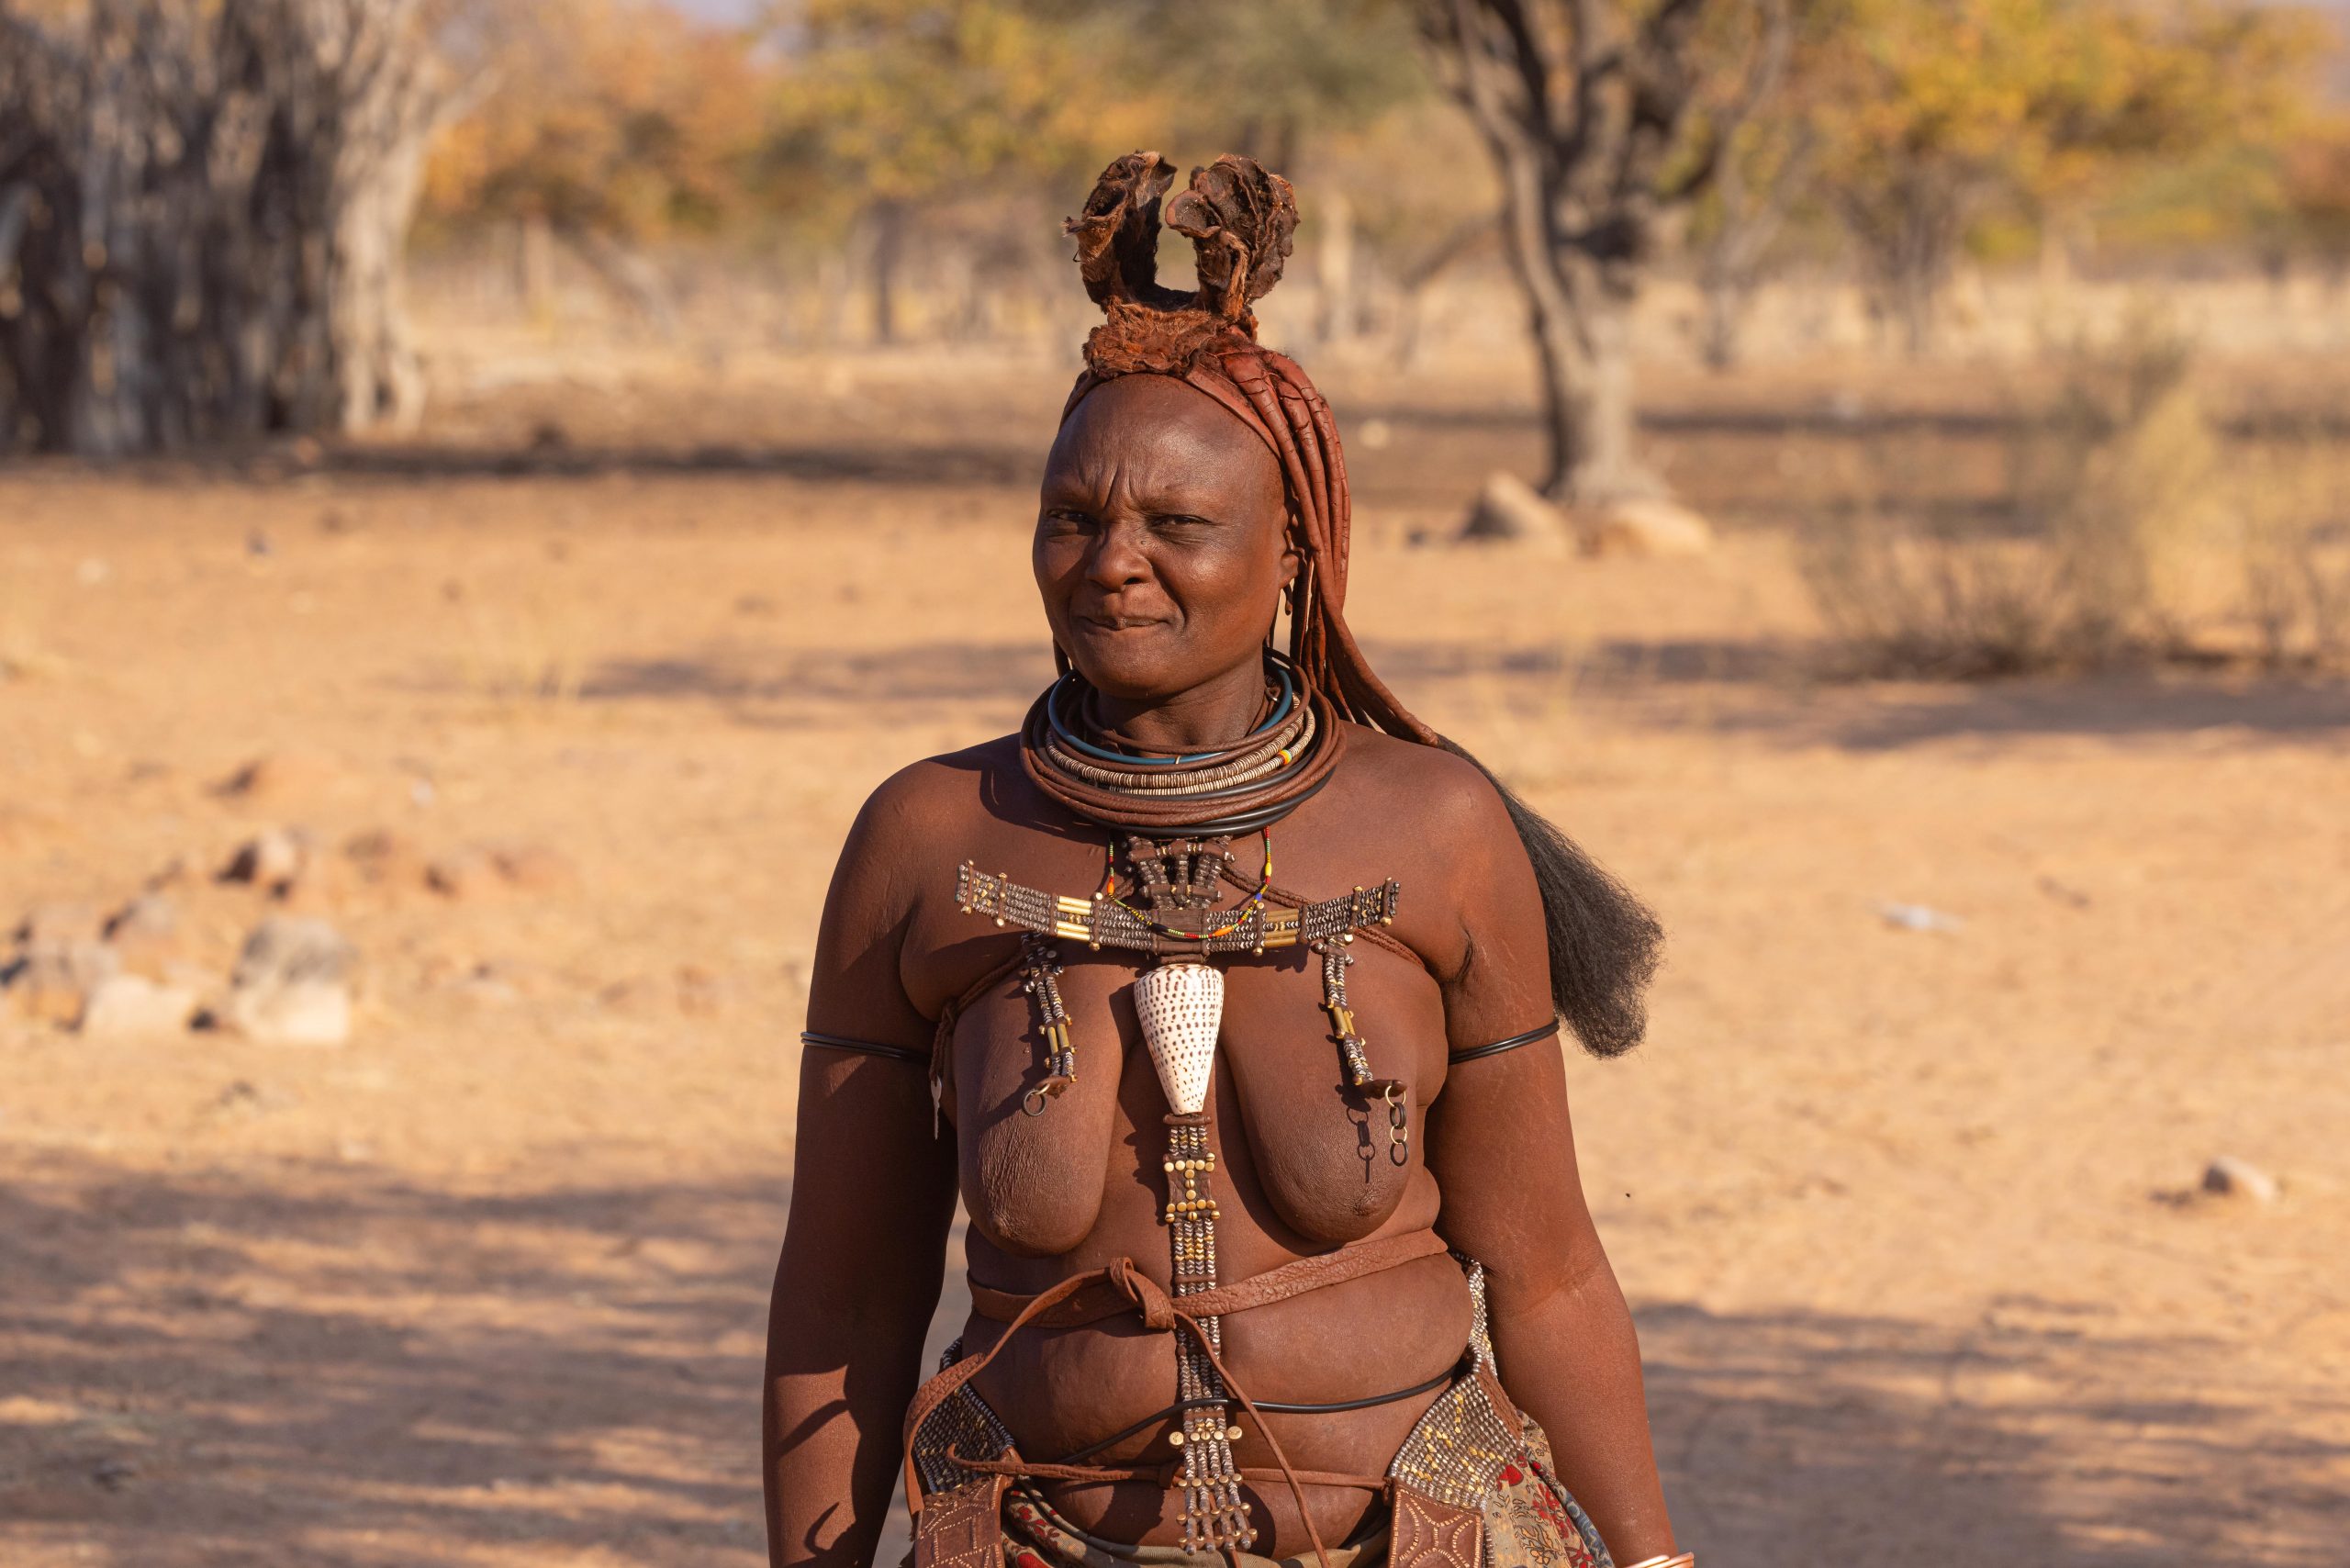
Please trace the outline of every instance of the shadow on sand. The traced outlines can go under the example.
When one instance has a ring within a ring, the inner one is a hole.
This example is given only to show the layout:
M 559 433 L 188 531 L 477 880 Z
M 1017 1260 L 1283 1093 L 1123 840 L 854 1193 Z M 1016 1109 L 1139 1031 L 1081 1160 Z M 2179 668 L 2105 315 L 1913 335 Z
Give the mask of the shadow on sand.
M 1555 720 L 1565 704 L 1598 700 L 1658 722 L 1684 722 L 1674 694 L 1712 687 L 1727 696 L 1704 706 L 1705 725 L 1794 742 L 1876 752 L 1958 737 L 2077 736 L 2121 740 L 2204 733 L 2244 738 L 2306 739 L 2350 733 L 2350 682 L 2239 678 L 2191 673 L 1880 686 L 1823 679 L 1819 647 L 1780 641 L 1687 638 L 1506 647 L 1468 642 L 1369 640 L 1366 651 L 1407 703 L 1439 725 L 1466 700 L 1490 701 Z M 1042 640 L 1010 643 L 930 643 L 855 653 L 736 645 L 675 656 L 610 660 L 589 670 L 579 693 L 588 701 L 699 700 L 737 704 L 741 722 L 781 729 L 834 723 L 876 710 L 932 710 L 962 720 L 1012 724 L 1053 673 Z M 1642 708 L 1658 697 L 1669 700 L 1652 714 Z
M 238 1172 L 128 1173 L 85 1159 L 42 1163 L 0 1198 L 0 1561 L 52 1551 L 119 1568 L 292 1562 L 366 1565 L 481 1560 L 697 1564 L 761 1562 L 755 1406 L 767 1286 L 786 1207 L 773 1173 L 722 1182 L 459 1194 L 343 1166 L 277 1165 Z M 1721 1315 L 1665 1304 L 1643 1311 L 1661 1452 L 1689 1542 L 1718 1561 L 1775 1568 L 1839 1561 L 2133 1568 L 2209 1562 L 2301 1565 L 2337 1560 L 2344 1506 L 2323 1482 L 2350 1454 L 2266 1435 L 2244 1403 L 2172 1394 L 2197 1346 L 2090 1338 L 2059 1310 L 2009 1304 L 1996 1329 L 1966 1334 L 1885 1317 Z M 2165 1367 L 2131 1398 L 2109 1393 Z

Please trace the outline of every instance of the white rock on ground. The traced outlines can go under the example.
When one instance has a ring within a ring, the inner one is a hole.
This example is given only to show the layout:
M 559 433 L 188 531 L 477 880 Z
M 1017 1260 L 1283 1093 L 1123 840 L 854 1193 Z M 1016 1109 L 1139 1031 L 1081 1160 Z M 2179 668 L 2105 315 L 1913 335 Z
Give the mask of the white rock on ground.
M 1563 511 L 1520 478 L 1505 472 L 1496 472 L 1489 477 L 1458 537 L 1460 543 L 1504 543 L 1518 544 L 1548 554 L 1566 554 L 1572 543 L 1575 531 Z
M 118 974 L 99 983 L 85 998 L 77 1027 L 82 1035 L 95 1038 L 134 1038 L 173 1035 L 185 1031 L 199 1002 L 195 988 L 158 982 L 135 974 Z
M 248 937 L 232 975 L 231 991 L 220 1015 L 224 1025 L 254 1039 L 277 1043 L 324 1045 L 341 1044 L 350 1036 L 352 1012 L 350 979 L 356 957 L 354 949 L 330 924 L 315 918 L 275 916 L 263 922 Z
M 27 948 L 74 942 L 97 935 L 100 923 L 96 910 L 88 904 L 61 902 L 37 905 L 27 912 L 11 935 Z
M 170 899 L 162 893 L 150 891 L 132 898 L 107 918 L 104 928 L 106 944 L 116 952 L 124 969 L 151 980 L 163 979 L 163 969 L 180 956 L 181 948 L 177 911 Z
M 220 879 L 274 889 L 287 884 L 299 876 L 311 857 L 315 848 L 309 835 L 299 829 L 269 828 L 241 846 L 220 874 Z
M 1644 558 L 1687 558 L 1708 554 L 1715 546 L 1715 534 L 1709 523 L 1695 510 L 1661 498 L 1617 501 L 1598 510 L 1586 525 L 1583 541 L 1585 551 L 1595 555 Z
M 0 968 L 0 989 L 9 1008 L 28 1021 L 71 1025 L 79 1022 L 87 997 L 100 985 L 121 971 L 120 955 L 104 943 L 91 938 L 47 938 L 28 942 Z
M 2201 1183 L 2204 1191 L 2217 1195 L 2244 1197 L 2262 1204 L 2274 1203 L 2280 1192 L 2275 1178 L 2248 1161 L 2231 1156 L 2221 1156 L 2211 1160 L 2205 1171 Z
M 487 852 L 472 846 L 435 857 L 426 868 L 425 880 L 432 890 L 456 902 L 475 902 L 502 890 L 506 881 L 496 862 Z

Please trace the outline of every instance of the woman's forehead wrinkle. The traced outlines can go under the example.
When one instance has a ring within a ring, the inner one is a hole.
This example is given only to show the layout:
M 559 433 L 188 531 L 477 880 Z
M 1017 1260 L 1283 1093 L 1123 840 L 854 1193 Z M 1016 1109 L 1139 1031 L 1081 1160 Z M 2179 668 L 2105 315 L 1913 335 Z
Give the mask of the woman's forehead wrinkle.
M 1283 488 L 1279 467 L 1252 435 L 1202 398 L 1196 408 L 1179 404 L 1174 417 L 1135 419 L 1129 427 L 1134 437 L 1119 444 L 1128 492 L 1136 499 L 1203 506 L 1213 502 L 1219 510 L 1255 506 L 1262 494 L 1278 498 Z

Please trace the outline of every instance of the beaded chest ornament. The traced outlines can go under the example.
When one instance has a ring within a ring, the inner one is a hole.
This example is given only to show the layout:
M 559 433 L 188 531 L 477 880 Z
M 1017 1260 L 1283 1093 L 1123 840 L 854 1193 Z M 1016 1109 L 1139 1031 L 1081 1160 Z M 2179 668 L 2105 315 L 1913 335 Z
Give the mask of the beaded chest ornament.
M 1215 1158 L 1208 1103 L 1224 1002 L 1225 976 L 1208 961 L 1214 956 L 1307 946 L 1320 959 L 1324 1001 L 1347 1084 L 1388 1105 L 1391 1157 L 1398 1166 L 1408 1162 L 1408 1114 L 1400 1081 L 1375 1078 L 1346 994 L 1347 947 L 1359 929 L 1392 924 L 1401 889 L 1395 881 L 1292 910 L 1270 904 L 1271 847 L 1268 830 L 1260 878 L 1253 889 L 1236 875 L 1229 834 L 1157 841 L 1136 834 L 1125 840 L 1125 894 L 1113 860 L 1100 888 L 1087 900 L 1046 893 L 964 864 L 957 871 L 958 907 L 1024 931 L 1020 969 L 1044 1050 L 1043 1076 L 1023 1099 L 1024 1113 L 1038 1115 L 1076 1081 L 1077 1058 L 1058 983 L 1061 969 L 1055 938 L 1147 954 L 1154 961 L 1134 982 L 1134 1001 L 1144 1038 L 1168 1102 L 1163 1222 L 1169 1228 L 1172 1294 L 1179 1300 L 1217 1285 Z M 1205 1352 L 1189 1337 L 1177 1338 L 1180 1427 L 1168 1438 L 1179 1450 L 1185 1547 L 1195 1551 L 1249 1547 L 1256 1539 L 1232 1446 L 1241 1436 L 1227 1391 Z M 1219 885 L 1226 881 L 1248 891 L 1233 909 L 1214 909 Z M 1220 1318 L 1202 1318 L 1202 1331 L 1221 1356 Z

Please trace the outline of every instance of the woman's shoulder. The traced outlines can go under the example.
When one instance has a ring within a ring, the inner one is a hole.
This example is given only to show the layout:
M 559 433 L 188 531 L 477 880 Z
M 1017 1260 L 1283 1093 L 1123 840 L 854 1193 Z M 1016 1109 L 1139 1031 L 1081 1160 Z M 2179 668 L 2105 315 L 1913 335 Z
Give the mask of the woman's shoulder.
M 867 808 L 897 809 L 979 798 L 992 782 L 1024 775 L 1018 734 L 1007 734 L 960 749 L 928 756 L 901 767 L 875 788 L 867 799 Z
M 1023 764 L 1019 736 L 1014 734 L 912 762 L 888 777 L 868 794 L 849 834 L 845 859 L 903 864 L 914 857 L 935 857 L 942 846 L 979 846 L 1044 824 L 1052 813 Z
M 1481 766 L 1463 753 L 1393 736 L 1368 727 L 1348 723 L 1347 759 L 1340 771 L 1349 776 L 1350 805 L 1395 814 L 1427 838 L 1458 846 L 1501 835 L 1514 842 L 1515 834 L 1497 788 Z

